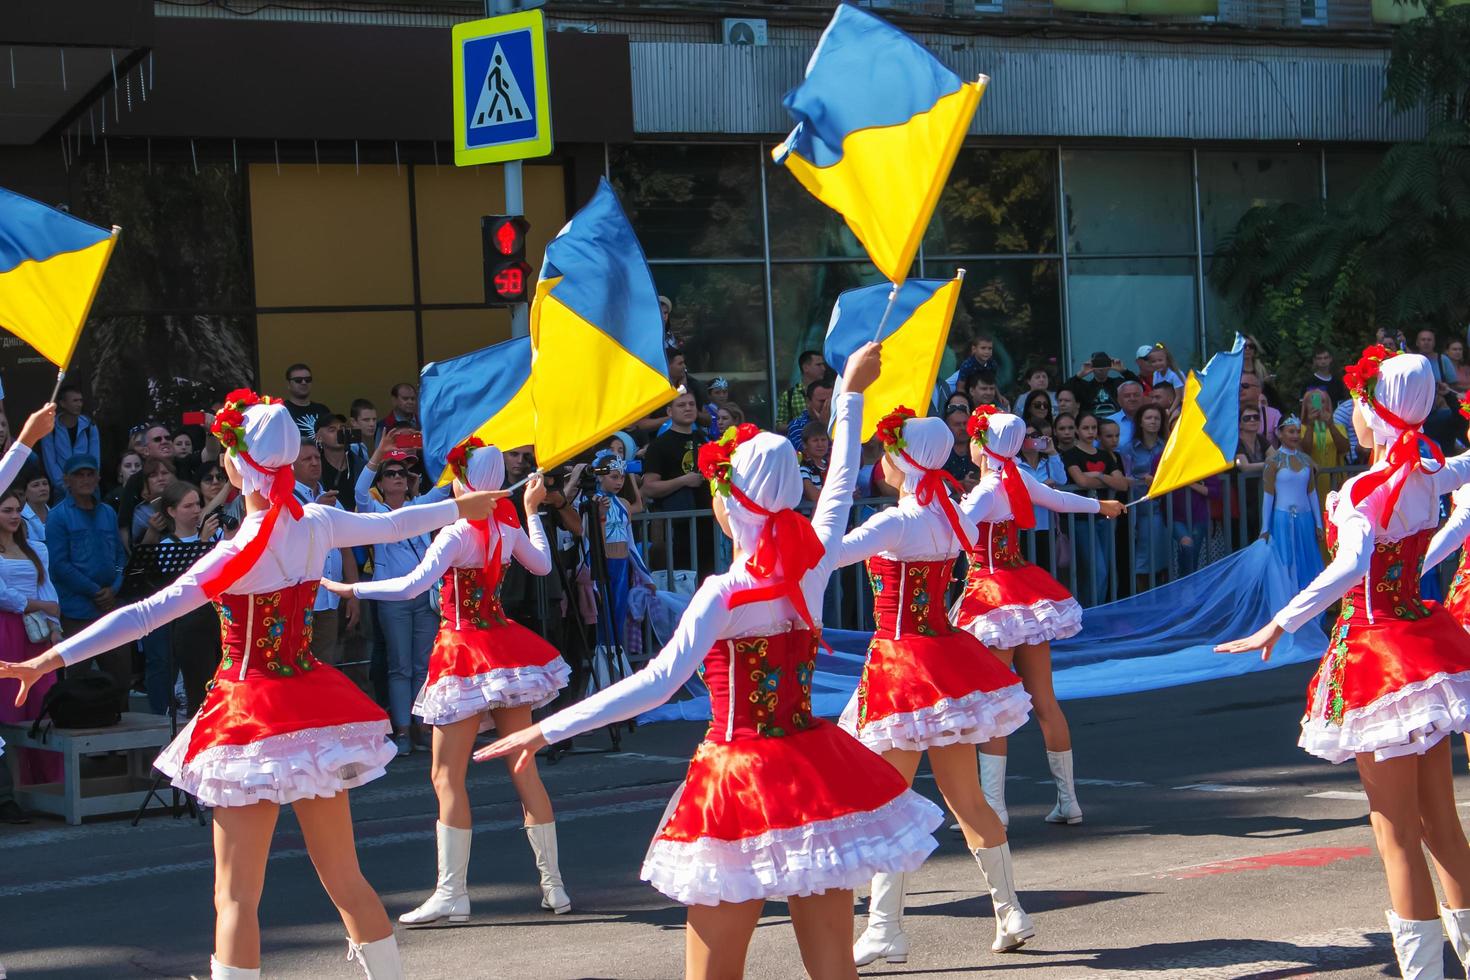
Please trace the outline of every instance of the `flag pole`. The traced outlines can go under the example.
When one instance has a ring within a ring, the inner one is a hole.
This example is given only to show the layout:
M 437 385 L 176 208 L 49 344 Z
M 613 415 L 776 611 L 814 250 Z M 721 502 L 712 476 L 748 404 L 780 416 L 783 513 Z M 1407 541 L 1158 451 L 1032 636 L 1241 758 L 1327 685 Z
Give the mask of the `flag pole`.
M 874 343 L 879 343 L 882 337 L 884 328 L 889 317 L 896 304 L 899 293 L 899 288 L 898 284 L 894 284 L 889 296 L 888 301 L 873 338 Z

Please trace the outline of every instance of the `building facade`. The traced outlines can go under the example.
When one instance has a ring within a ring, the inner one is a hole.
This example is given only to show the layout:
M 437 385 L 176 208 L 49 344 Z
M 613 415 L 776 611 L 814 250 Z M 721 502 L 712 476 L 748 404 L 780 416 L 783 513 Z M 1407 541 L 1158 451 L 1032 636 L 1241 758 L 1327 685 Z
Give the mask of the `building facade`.
M 31 0 L 0 14 L 0 39 L 12 50 L 14 100 L 0 107 L 0 183 L 124 231 L 74 369 L 114 427 L 181 407 L 204 390 L 249 380 L 278 391 L 288 363 L 311 363 L 319 399 L 340 410 L 358 396 L 387 407 L 388 389 L 424 364 L 509 337 L 509 316 L 484 304 L 478 217 L 503 210 L 501 168 L 451 166 L 449 27 L 482 14 L 479 2 L 336 0 L 235 12 L 235 5 Z M 1096 350 L 1129 360 L 1137 345 L 1164 341 L 1182 363 L 1198 363 L 1234 329 L 1233 315 L 1207 281 L 1214 251 L 1251 205 L 1345 198 L 1394 141 L 1418 137 L 1425 122 L 1380 103 L 1392 23 L 1412 11 L 1387 0 L 875 0 L 869 6 L 905 27 L 959 74 L 993 78 L 917 259 L 917 275 L 967 274 L 952 339 L 958 356 L 973 332 L 993 334 L 1009 381 L 1035 361 L 1067 374 Z M 553 3 L 549 5 L 555 153 L 524 167 L 533 259 L 606 174 L 622 194 L 695 375 L 726 377 L 749 417 L 764 422 L 801 349 L 818 348 L 837 293 L 879 278 L 840 219 L 810 198 L 769 156 L 789 126 L 780 98 L 799 81 L 832 3 Z M 55 373 L 13 339 L 0 353 L 7 392 L 44 395 Z

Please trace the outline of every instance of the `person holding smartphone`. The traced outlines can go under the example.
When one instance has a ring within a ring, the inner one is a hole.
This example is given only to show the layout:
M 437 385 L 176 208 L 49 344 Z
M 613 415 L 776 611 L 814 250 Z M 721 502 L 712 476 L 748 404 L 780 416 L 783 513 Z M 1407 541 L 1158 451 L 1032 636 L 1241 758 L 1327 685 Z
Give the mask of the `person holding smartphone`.
M 1104 394 L 1107 401 L 1117 405 L 1117 388 L 1124 381 L 1140 381 L 1137 374 L 1125 368 L 1122 362 L 1103 351 L 1094 353 L 1089 360 L 1080 366 L 1076 375 L 1065 383 L 1064 388 L 1072 391 L 1083 412 L 1093 412 Z

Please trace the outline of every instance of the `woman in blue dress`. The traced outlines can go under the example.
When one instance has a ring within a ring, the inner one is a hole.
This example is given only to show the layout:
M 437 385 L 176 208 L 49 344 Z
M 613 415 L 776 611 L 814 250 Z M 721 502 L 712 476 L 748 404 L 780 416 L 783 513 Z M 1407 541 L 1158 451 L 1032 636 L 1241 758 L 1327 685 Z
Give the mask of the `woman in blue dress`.
M 1278 423 L 1277 434 L 1280 446 L 1268 452 L 1263 473 L 1263 529 L 1261 537 L 1269 541 L 1274 553 L 1286 568 L 1295 589 L 1303 590 L 1324 568 L 1321 548 L 1324 532 L 1322 504 L 1318 497 L 1313 460 L 1301 449 L 1302 431 L 1300 420 L 1295 416 L 1289 416 Z

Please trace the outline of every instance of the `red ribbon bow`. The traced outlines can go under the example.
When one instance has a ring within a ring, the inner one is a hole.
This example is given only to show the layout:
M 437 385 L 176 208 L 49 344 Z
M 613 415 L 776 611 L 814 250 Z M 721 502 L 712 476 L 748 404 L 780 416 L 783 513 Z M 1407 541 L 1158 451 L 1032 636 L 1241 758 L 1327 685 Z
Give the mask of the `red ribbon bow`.
M 918 463 L 904 450 L 899 450 L 898 455 L 906 462 L 923 473 L 915 489 L 915 501 L 922 507 L 926 507 L 937 500 L 952 530 L 966 551 L 972 550 L 974 546 L 966 533 L 950 494 L 951 489 L 957 492 L 963 492 L 961 484 L 946 470 L 927 468 Z
M 772 580 L 767 584 L 733 592 L 726 598 L 727 608 L 733 609 L 741 605 L 785 597 L 813 632 L 819 632 L 800 585 L 802 577 L 820 563 L 826 552 L 809 520 L 790 508 L 772 512 L 756 504 L 732 482 L 729 487 L 731 494 L 742 506 L 765 519 L 755 547 L 746 562 L 746 569 L 755 577 Z M 830 650 L 823 639 L 822 645 Z
M 1420 452 L 1420 444 L 1428 447 L 1432 458 L 1443 468 L 1446 460 L 1439 446 L 1423 434 L 1419 426 L 1412 426 L 1373 400 L 1371 407 L 1379 417 L 1390 424 L 1399 434 L 1386 455 L 1388 466 L 1381 470 L 1370 471 L 1355 482 L 1350 495 L 1352 503 L 1356 506 L 1386 484 L 1391 484 L 1391 488 L 1378 516 L 1379 527 L 1386 528 L 1409 474 L 1423 468 L 1423 458 Z
M 1007 495 L 1015 525 L 1021 529 L 1030 529 L 1035 527 L 1035 517 L 1033 504 L 1030 495 L 1015 461 L 1014 457 L 1003 457 L 987 449 L 985 451 L 990 458 L 1001 465 L 1001 484 Z
M 247 452 L 241 451 L 236 458 L 269 478 L 266 495 L 269 507 L 258 531 L 240 550 L 226 561 L 217 574 L 202 586 L 207 598 L 212 601 L 232 586 L 255 565 L 263 554 L 283 509 L 296 521 L 305 514 L 302 505 L 294 493 L 296 480 L 292 466 L 269 468 L 261 466 Z

